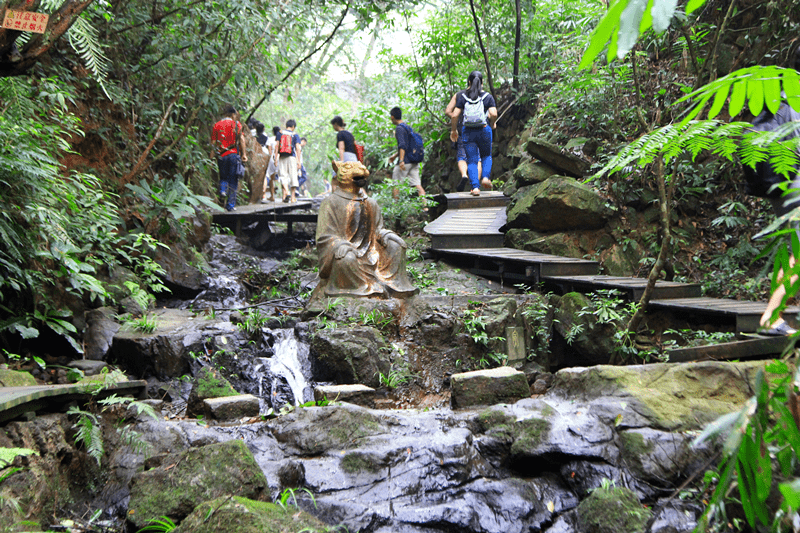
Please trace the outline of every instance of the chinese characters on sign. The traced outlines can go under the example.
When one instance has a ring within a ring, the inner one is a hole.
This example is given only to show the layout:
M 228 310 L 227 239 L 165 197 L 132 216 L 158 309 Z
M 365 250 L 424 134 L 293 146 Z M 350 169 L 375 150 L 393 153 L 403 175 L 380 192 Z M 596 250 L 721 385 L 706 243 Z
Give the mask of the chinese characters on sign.
M 8 9 L 3 22 L 3 28 L 8 29 L 40 33 L 45 33 L 50 15 L 38 13 L 12 10 Z

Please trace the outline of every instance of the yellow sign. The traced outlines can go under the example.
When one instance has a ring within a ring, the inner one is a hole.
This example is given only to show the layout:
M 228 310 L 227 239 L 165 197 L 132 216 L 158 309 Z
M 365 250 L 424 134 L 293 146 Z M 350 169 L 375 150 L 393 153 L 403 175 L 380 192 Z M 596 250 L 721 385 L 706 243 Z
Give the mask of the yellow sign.
M 7 29 L 32 32 L 37 33 L 44 33 L 47 27 L 49 19 L 49 15 L 45 14 L 23 11 L 18 11 L 7 9 L 3 23 L 3 28 Z

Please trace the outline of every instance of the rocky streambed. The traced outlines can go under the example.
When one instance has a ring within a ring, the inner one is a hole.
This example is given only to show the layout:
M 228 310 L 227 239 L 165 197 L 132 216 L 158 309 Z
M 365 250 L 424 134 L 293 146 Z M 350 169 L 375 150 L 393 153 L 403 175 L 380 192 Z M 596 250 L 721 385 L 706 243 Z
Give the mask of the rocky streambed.
M 675 488 L 713 464 L 715 448 L 689 446 L 700 428 L 720 415 L 738 409 L 747 398 L 759 363 L 716 363 L 551 369 L 576 363 L 595 363 L 608 355 L 586 322 L 581 346 L 561 349 L 551 341 L 568 319 L 562 299 L 574 307 L 578 295 L 567 298 L 535 294 L 503 294 L 467 273 L 428 261 L 411 264 L 423 293 L 411 301 L 338 299 L 304 310 L 302 295 L 314 287 L 313 249 L 297 256 L 289 269 L 266 257 L 255 257 L 229 236 L 213 239 L 210 269 L 224 273 L 201 282 L 192 299 L 166 302 L 148 314 L 157 326 L 150 334 L 116 323 L 109 313 L 95 316 L 99 351 L 93 369 L 109 364 L 122 368 L 131 377 L 148 379 L 147 403 L 156 409 L 157 419 L 123 406 L 86 406 L 103 448 L 91 458 L 76 414 L 55 413 L 6 424 L 0 432 L 0 447 L 35 450 L 36 454 L 14 457 L 15 471 L 0 483 L 0 531 L 20 531 L 72 520 L 71 531 L 136 531 L 165 516 L 179 525 L 176 531 L 513 532 L 691 531 L 701 510 L 699 491 L 690 483 L 683 499 L 673 498 Z M 463 372 L 510 364 L 521 372 L 524 391 L 514 397 L 480 392 L 453 402 L 454 381 Z M 294 295 L 276 297 L 257 307 L 248 304 L 254 281 L 241 273 L 247 270 L 292 285 Z M 362 384 L 375 390 L 348 403 L 336 395 L 311 403 L 314 388 L 335 384 Z M 221 417 L 207 407 L 209 398 L 248 394 L 257 401 Z M 523 339 L 523 358 L 511 361 L 505 338 L 519 333 Z M 594 341 L 598 355 L 586 347 Z

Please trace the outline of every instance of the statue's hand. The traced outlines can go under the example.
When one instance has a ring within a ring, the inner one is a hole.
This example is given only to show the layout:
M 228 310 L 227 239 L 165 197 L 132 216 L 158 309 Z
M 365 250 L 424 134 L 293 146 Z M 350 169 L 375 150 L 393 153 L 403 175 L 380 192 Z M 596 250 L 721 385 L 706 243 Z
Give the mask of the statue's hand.
M 382 243 L 384 247 L 388 246 L 389 242 L 395 242 L 400 246 L 405 249 L 407 246 L 404 240 L 399 236 L 395 233 L 391 232 L 387 232 L 382 238 Z
M 339 259 L 343 258 L 347 253 L 349 251 L 355 251 L 355 247 L 351 243 L 347 242 L 342 242 L 344 243 L 339 244 L 334 253 L 334 258 Z

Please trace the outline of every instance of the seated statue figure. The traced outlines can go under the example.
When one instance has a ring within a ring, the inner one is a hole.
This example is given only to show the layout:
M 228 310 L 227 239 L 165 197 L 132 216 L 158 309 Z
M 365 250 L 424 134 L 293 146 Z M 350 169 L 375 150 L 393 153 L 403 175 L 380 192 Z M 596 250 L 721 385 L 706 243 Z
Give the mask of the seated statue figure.
M 381 211 L 376 201 L 363 191 L 370 171 L 360 162 L 332 162 L 336 177 L 332 193 L 321 203 L 318 217 L 316 239 L 319 255 L 319 283 L 311 298 L 342 296 L 404 298 L 415 294 L 419 291 L 409 282 L 406 271 L 406 244 L 396 233 L 384 228 Z

